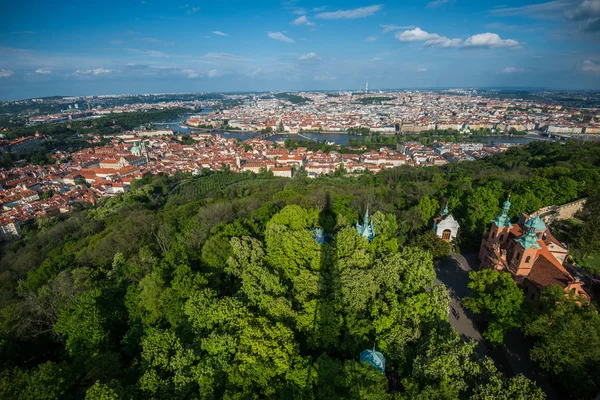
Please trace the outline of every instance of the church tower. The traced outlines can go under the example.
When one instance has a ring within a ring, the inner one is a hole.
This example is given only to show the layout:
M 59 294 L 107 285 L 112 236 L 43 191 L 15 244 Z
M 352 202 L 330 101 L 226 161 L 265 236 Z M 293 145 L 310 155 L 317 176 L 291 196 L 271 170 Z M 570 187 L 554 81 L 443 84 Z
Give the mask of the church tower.
M 479 259 L 484 262 L 487 253 L 495 246 L 502 246 L 507 242 L 510 230 L 512 226 L 508 214 L 511 204 L 509 200 L 510 195 L 503 204 L 502 212 L 493 220 L 490 222 L 492 223 L 488 232 L 482 239 L 482 243 L 480 249 Z
M 523 236 L 515 240 L 515 245 L 510 254 L 509 267 L 511 271 L 518 276 L 527 276 L 531 270 L 535 261 L 537 258 L 538 251 L 543 247 L 538 243 L 547 227 L 539 215 L 534 218 L 530 218 L 525 222 L 524 226 L 527 230 Z

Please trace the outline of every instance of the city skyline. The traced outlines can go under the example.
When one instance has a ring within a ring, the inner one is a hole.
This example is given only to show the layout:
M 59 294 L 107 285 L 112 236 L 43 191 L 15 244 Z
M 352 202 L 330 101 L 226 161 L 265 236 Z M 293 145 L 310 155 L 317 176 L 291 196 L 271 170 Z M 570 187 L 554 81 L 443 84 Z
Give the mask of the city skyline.
M 329 90 L 362 88 L 368 80 L 370 90 L 392 88 L 495 87 L 541 87 L 551 89 L 600 89 L 600 0 L 557 0 L 539 3 L 511 1 L 499 6 L 491 2 L 440 0 L 396 4 L 360 1 L 338 2 L 286 1 L 251 3 L 228 1 L 216 3 L 196 2 L 166 3 L 143 0 L 123 3 L 83 4 L 67 1 L 58 4 L 41 0 L 27 4 L 3 4 L 4 13 L 0 18 L 0 99 L 5 100 L 58 95 L 92 95 L 138 93 L 232 91 Z

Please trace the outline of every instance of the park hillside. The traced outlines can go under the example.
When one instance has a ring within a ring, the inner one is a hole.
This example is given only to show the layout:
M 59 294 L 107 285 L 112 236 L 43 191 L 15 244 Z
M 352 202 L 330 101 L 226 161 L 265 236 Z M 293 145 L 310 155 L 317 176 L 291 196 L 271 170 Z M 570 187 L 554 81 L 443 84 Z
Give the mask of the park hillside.
M 540 141 L 483 160 L 423 168 L 405 167 L 351 177 L 342 173 L 310 180 L 300 173 L 294 179 L 276 178 L 269 174 L 206 173 L 201 176 L 147 176 L 132 183 L 132 191 L 80 209 L 69 215 L 40 219 L 23 228 L 23 239 L 3 244 L 0 262 L 0 398 L 27 399 L 338 399 L 545 399 L 542 389 L 523 375 L 509 376 L 496 359 L 477 355 L 475 342 L 464 341 L 448 323 L 449 291 L 435 282 L 434 263 L 450 254 L 450 245 L 433 234 L 432 221 L 446 205 L 462 226 L 453 251 L 474 252 L 507 195 L 511 195 L 510 219 L 541 207 L 589 198 L 579 220 L 554 229 L 569 246 L 574 262 L 590 275 L 599 274 L 600 233 L 600 145 L 585 143 L 554 144 Z M 480 317 L 487 343 L 500 347 L 509 329 L 521 329 L 533 343 L 529 356 L 568 399 L 592 399 L 600 390 L 600 319 L 593 304 L 582 304 L 550 286 L 535 303 L 526 298 L 507 273 L 487 270 L 471 274 L 472 295 L 464 304 Z M 386 360 L 383 368 L 360 360 L 363 351 L 379 352 Z M 364 238 L 356 222 L 373 227 L 373 235 Z

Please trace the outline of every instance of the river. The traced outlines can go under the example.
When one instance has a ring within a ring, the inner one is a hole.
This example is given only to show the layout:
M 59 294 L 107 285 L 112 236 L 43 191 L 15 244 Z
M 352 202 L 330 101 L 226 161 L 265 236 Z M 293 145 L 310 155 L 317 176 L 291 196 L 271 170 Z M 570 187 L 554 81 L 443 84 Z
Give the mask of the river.
M 360 140 L 361 136 L 357 136 L 339 133 L 302 133 L 301 135 L 291 134 L 278 134 L 267 139 L 272 142 L 281 141 L 290 138 L 311 140 L 332 142 L 339 145 L 343 145 L 347 144 L 349 139 L 354 138 Z M 549 141 L 553 140 L 546 137 L 534 135 L 522 136 L 503 136 L 498 135 L 494 136 L 485 136 L 475 138 L 479 141 L 483 141 L 488 144 L 512 143 L 513 144 L 526 144 L 533 141 Z M 154 124 L 163 128 L 167 126 L 175 132 L 186 134 L 190 133 L 190 128 L 184 126 L 186 119 L 193 114 L 188 114 L 163 123 Z M 224 137 L 237 139 L 243 141 L 261 135 L 259 132 L 235 131 L 226 132 L 216 131 L 211 134 L 222 134 Z M 212 110 L 204 110 L 200 113 L 208 113 Z
M 332 142 L 339 145 L 346 145 L 351 138 L 360 140 L 361 136 L 336 133 L 301 133 L 302 136 L 293 134 L 279 134 L 268 138 L 267 140 L 274 142 L 292 138 L 302 140 L 313 140 L 321 142 L 323 141 Z M 510 143 L 515 144 L 526 144 L 533 141 L 553 141 L 546 137 L 533 135 L 527 136 L 498 136 L 491 136 L 477 137 L 478 141 L 482 141 L 488 144 Z M 213 132 L 213 134 L 220 133 L 225 137 L 238 139 L 243 141 L 260 135 L 260 133 L 254 132 Z

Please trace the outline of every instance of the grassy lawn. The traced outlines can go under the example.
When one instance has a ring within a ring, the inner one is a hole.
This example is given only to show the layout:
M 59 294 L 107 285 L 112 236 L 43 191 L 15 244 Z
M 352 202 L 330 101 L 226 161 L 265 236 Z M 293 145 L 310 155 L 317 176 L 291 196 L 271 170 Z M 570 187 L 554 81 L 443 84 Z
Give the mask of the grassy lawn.
M 591 254 L 586 256 L 586 257 L 583 261 L 583 268 L 596 276 L 600 276 L 600 254 Z

